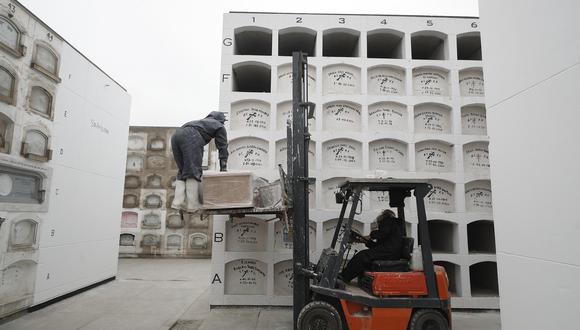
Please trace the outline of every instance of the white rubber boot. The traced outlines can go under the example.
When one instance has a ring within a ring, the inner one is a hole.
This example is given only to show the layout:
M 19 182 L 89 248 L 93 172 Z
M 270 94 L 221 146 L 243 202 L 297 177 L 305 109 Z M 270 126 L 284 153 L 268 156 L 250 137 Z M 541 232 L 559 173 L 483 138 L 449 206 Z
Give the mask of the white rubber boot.
M 186 188 L 186 194 L 187 212 L 194 212 L 198 210 L 202 207 L 201 200 L 201 182 L 199 182 L 193 178 L 187 179 L 185 184 Z
M 181 180 L 176 180 L 175 193 L 171 208 L 181 210 L 179 209 L 184 209 L 185 204 L 186 192 L 186 182 Z

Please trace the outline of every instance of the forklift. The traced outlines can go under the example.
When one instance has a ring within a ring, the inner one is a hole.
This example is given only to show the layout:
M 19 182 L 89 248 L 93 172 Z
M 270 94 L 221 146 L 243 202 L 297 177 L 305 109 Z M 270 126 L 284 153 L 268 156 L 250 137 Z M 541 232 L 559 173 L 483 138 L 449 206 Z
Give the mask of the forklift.
M 317 264 L 311 264 L 309 256 L 309 218 L 308 185 L 315 180 L 308 177 L 308 149 L 310 137 L 307 121 L 314 116 L 315 105 L 308 101 L 308 67 L 306 53 L 293 52 L 293 113 L 287 127 L 288 155 L 288 175 L 283 179 L 286 193 L 288 212 L 293 240 L 293 312 L 294 328 L 298 330 L 369 330 L 373 329 L 414 330 L 451 330 L 451 308 L 447 276 L 444 268 L 433 264 L 424 200 L 432 187 L 426 180 L 373 179 L 346 179 L 336 194 L 336 201 L 342 205 L 331 245 L 323 250 Z M 403 240 L 401 260 L 373 260 L 371 268 L 359 276 L 357 284 L 347 284 L 337 279 L 352 243 L 362 242 L 362 236 L 353 230 L 353 221 L 362 198 L 363 191 L 378 191 L 388 193 L 390 206 L 397 209 L 397 218 L 404 221 L 405 200 L 413 195 L 416 201 L 418 221 L 418 243 L 423 265 L 411 270 L 411 256 L 414 245 L 414 239 L 406 236 Z

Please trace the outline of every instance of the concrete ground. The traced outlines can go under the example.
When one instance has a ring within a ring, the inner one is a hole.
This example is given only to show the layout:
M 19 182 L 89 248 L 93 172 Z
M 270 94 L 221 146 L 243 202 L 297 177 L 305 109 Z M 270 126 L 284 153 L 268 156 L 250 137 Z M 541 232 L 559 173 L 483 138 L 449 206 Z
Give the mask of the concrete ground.
M 292 329 L 292 314 L 290 308 L 217 308 L 210 311 L 208 301 L 209 290 L 210 260 L 184 259 L 119 259 L 118 279 L 34 312 L 23 315 L 13 320 L 0 324 L 0 329 L 54 330 L 85 329 L 140 329 L 205 330 L 288 329 Z M 499 312 L 480 312 L 476 313 L 454 312 L 453 317 L 454 330 L 501 330 Z

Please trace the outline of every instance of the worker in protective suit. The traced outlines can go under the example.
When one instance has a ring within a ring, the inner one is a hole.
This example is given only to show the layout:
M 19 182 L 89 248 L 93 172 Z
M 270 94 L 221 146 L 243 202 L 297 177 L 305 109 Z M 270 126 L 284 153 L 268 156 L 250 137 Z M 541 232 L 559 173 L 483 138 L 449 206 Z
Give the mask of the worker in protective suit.
M 177 165 L 178 169 L 174 199 L 172 204 L 172 208 L 193 212 L 201 207 L 201 202 L 200 185 L 202 178 L 202 162 L 204 146 L 214 139 L 219 155 L 220 171 L 227 171 L 228 147 L 227 134 L 224 124 L 226 120 L 224 113 L 217 111 L 213 111 L 203 119 L 189 122 L 176 130 L 171 139 L 171 145 L 175 161 Z
M 404 222 L 396 217 L 393 211 L 386 209 L 377 217 L 378 229 L 371 232 L 369 236 L 363 237 L 364 243 L 369 249 L 361 251 L 355 254 L 341 273 L 339 279 L 347 283 L 364 272 L 369 269 L 374 260 L 399 260 L 401 257 L 403 239 L 405 235 L 405 229 Z

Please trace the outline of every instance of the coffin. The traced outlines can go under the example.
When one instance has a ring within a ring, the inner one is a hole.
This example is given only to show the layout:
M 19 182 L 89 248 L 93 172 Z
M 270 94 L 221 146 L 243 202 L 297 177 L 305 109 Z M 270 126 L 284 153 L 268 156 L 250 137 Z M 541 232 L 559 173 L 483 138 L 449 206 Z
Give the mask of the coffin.
M 236 171 L 232 172 L 204 172 L 202 183 L 203 197 L 203 209 L 210 209 L 248 208 L 259 207 L 264 207 L 262 202 L 263 198 L 260 197 L 260 188 L 268 185 L 267 181 L 261 178 L 254 176 L 250 171 Z

